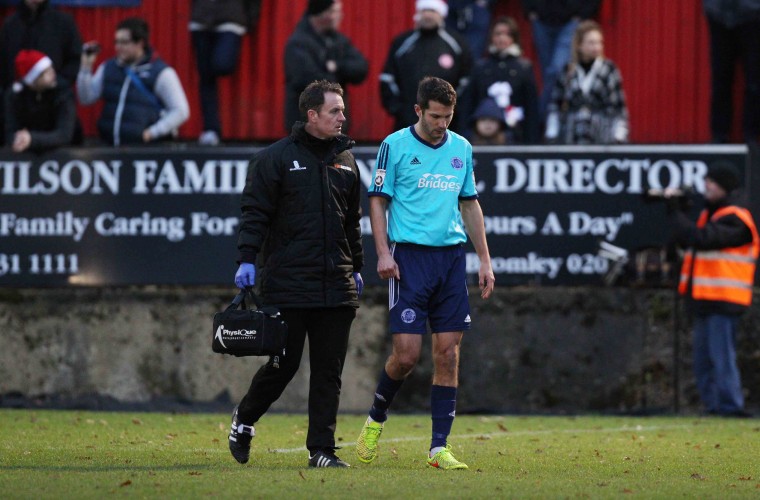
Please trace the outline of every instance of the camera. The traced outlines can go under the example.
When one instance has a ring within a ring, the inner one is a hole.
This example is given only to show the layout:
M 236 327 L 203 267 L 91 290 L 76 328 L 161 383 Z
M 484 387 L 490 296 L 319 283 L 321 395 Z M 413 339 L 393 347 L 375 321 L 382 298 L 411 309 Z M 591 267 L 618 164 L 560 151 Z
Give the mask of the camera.
M 696 193 L 695 189 L 690 186 L 682 186 L 677 188 L 651 188 L 644 192 L 644 198 L 651 201 L 672 199 L 685 198 L 690 197 Z
M 101 51 L 101 47 L 99 43 L 95 41 L 91 41 L 84 44 L 82 50 L 84 54 L 89 56 L 97 54 Z
M 645 203 L 651 203 L 664 202 L 669 213 L 675 211 L 682 211 L 686 212 L 690 211 L 695 204 L 698 192 L 691 186 L 682 186 L 677 188 L 667 188 L 663 189 L 651 188 L 644 192 L 642 196 Z

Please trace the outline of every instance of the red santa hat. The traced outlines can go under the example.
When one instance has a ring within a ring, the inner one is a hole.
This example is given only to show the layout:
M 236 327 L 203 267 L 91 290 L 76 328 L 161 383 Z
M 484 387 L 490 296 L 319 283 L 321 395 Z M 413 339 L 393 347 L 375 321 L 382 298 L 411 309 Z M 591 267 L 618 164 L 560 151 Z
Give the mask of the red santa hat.
M 16 79 L 30 85 L 47 69 L 53 64 L 50 58 L 43 53 L 35 50 L 24 49 L 20 51 L 16 57 L 15 62 Z
M 432 10 L 438 12 L 441 16 L 445 18 L 448 13 L 448 4 L 446 0 L 416 0 L 416 11 L 427 10 Z

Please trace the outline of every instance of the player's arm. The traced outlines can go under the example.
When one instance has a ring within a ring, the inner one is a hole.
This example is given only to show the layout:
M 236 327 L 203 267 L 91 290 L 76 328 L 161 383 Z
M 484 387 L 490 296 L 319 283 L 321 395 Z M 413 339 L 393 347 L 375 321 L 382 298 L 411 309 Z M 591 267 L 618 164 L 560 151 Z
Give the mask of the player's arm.
M 479 286 L 481 290 L 481 295 L 484 299 L 489 297 L 493 291 L 495 279 L 492 268 L 490 255 L 486 240 L 484 221 L 482 210 L 477 199 L 464 199 L 460 201 L 460 208 L 466 231 L 472 242 L 480 261 L 479 276 Z
M 398 266 L 391 255 L 388 243 L 386 210 L 388 202 L 383 196 L 373 196 L 369 198 L 370 208 L 370 221 L 378 259 L 377 269 L 379 276 L 383 279 L 395 278 L 400 280 L 400 275 Z

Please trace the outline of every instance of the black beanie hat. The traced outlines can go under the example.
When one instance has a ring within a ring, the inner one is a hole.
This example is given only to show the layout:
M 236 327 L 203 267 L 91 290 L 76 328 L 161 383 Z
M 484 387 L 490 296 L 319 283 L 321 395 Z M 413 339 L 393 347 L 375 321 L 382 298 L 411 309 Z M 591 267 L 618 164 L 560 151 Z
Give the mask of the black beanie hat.
M 740 186 L 740 182 L 739 171 L 735 165 L 726 161 L 716 161 L 708 166 L 708 170 L 706 176 L 722 187 L 727 193 L 732 191 Z
M 318 15 L 330 8 L 333 4 L 335 0 L 309 0 L 306 14 L 310 16 Z

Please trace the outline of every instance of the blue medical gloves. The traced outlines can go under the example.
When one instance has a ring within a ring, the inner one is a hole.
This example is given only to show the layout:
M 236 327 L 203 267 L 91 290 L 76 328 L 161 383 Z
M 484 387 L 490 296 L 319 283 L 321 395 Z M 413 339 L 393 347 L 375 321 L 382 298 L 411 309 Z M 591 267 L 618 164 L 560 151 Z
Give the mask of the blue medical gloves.
M 361 296 L 364 284 L 360 273 L 358 272 L 354 272 L 353 275 L 354 280 L 355 280 L 357 291 L 359 297 Z
M 240 264 L 240 265 L 236 273 L 234 281 L 236 286 L 241 289 L 254 286 L 256 269 L 254 264 L 244 262 Z

